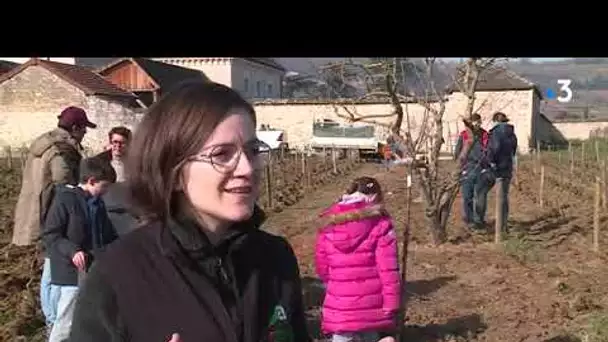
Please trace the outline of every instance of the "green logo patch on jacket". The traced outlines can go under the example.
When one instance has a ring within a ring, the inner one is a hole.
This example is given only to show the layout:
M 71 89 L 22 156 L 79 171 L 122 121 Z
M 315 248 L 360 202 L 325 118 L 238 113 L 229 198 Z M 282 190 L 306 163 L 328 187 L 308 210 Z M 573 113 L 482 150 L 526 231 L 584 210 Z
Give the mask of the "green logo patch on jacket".
M 276 305 L 274 309 L 271 317 L 269 322 L 268 337 L 268 342 L 294 342 L 293 330 L 289 322 L 285 309 L 280 305 Z

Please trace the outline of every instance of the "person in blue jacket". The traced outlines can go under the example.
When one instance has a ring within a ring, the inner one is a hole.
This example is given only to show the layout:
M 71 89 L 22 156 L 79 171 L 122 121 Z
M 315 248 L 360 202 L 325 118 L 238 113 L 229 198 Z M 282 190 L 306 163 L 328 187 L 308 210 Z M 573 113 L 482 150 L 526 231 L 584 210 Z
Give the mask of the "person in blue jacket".
M 507 222 L 509 206 L 508 203 L 508 196 L 510 183 L 513 176 L 513 167 L 518 145 L 516 136 L 514 132 L 514 125 L 507 123 L 510 121 L 505 114 L 501 112 L 496 112 L 493 116 L 494 127 L 489 131 L 489 137 L 490 135 L 488 156 L 490 161 L 492 170 L 497 178 L 502 178 L 502 189 L 503 199 L 502 197 L 503 214 L 502 221 L 504 225 L 502 230 L 507 231 Z
M 491 174 L 487 157 L 487 151 L 489 140 L 488 132 L 481 127 L 481 116 L 478 114 L 473 114 L 469 120 L 464 123 L 469 127 L 462 131 L 459 136 L 454 153 L 454 159 L 460 161 L 461 181 L 461 188 L 464 224 L 472 231 L 477 232 L 481 232 L 485 227 L 485 217 L 487 205 L 487 195 L 492 184 L 488 178 Z

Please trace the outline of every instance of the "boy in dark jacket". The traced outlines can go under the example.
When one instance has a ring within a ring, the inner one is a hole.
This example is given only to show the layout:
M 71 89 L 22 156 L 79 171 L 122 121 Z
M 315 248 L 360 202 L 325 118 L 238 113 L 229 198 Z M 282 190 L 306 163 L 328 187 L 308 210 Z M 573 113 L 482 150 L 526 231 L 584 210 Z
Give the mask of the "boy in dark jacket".
M 508 123 L 509 120 L 503 112 L 498 112 L 493 115 L 493 121 L 495 125 L 490 131 L 490 137 L 488 157 L 491 163 L 492 168 L 497 178 L 502 178 L 503 210 L 503 221 L 504 225 L 503 230 L 506 230 L 506 226 L 508 214 L 508 194 L 510 182 L 513 175 L 513 170 L 514 158 L 518 147 L 517 138 L 514 132 L 514 126 Z
M 487 195 L 492 183 L 487 156 L 487 150 L 489 138 L 488 132 L 481 127 L 481 116 L 478 114 L 472 114 L 470 122 L 470 129 L 465 129 L 460 133 L 455 150 L 454 158 L 460 162 L 461 170 L 461 189 L 463 204 L 463 219 L 468 228 L 475 231 L 485 228 L 485 218 L 487 203 Z
M 51 284 L 58 289 L 59 296 L 56 320 L 50 333 L 49 342 L 65 341 L 69 335 L 73 311 L 78 290 L 79 276 L 88 269 L 92 262 L 95 254 L 99 252 L 108 244 L 116 239 L 117 235 L 108 218 L 104 204 L 100 197 L 116 179 L 116 173 L 110 165 L 96 158 L 91 158 L 83 161 L 80 167 L 80 177 L 78 186 L 68 185 L 58 185 L 55 190 L 54 197 L 49 208 L 43 225 L 42 238 L 43 243 L 50 257 L 51 267 Z

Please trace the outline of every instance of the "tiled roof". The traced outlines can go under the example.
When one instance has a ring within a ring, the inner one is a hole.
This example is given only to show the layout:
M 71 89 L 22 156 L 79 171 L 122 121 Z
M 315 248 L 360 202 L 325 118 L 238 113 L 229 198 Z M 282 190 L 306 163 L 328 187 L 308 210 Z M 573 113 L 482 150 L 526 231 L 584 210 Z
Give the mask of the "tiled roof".
M 286 70 L 283 66 L 274 59 L 272 58 L 267 58 L 247 57 L 249 58 L 244 58 L 244 59 L 273 68 L 281 71 L 285 72 Z
M 20 65 L 19 63 L 9 62 L 11 61 L 0 60 L 0 75 L 1 75 Z
M 44 68 L 78 88 L 88 95 L 101 95 L 132 98 L 136 98 L 137 96 L 118 87 L 87 68 L 80 66 L 55 62 L 33 58 L 27 62 L 7 72 L 0 76 L 0 83 L 1 83 L 15 76 L 30 66 L 38 65 Z
M 537 85 L 523 77 L 522 77 L 511 71 L 500 68 L 495 68 L 495 69 L 484 71 L 479 77 L 476 89 L 478 91 L 498 91 L 521 90 L 529 90 L 534 89 L 538 90 Z M 449 88 L 450 90 L 457 92 L 461 90 L 455 85 Z
M 117 65 L 126 61 L 130 61 L 136 64 L 153 79 L 160 88 L 166 90 L 183 81 L 195 79 L 204 80 L 209 80 L 201 71 L 182 67 L 145 58 L 123 58 L 112 63 L 97 70 L 97 73 L 103 75 L 104 72 Z

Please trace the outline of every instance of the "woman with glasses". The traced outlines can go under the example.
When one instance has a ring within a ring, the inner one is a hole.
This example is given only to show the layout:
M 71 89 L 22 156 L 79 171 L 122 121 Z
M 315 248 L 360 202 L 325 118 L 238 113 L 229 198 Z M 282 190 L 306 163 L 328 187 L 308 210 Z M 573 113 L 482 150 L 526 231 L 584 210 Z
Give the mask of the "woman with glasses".
M 166 341 L 198 342 L 309 341 L 302 302 L 300 276 L 296 258 L 287 240 L 259 229 L 265 215 L 256 205 L 260 178 L 268 150 L 256 137 L 256 120 L 254 108 L 229 87 L 213 83 L 187 82 L 168 93 L 151 108 L 138 127 L 129 148 L 129 158 L 126 165 L 127 185 L 133 203 L 143 224 L 112 245 L 91 269 L 80 293 L 74 315 L 70 341 L 132 341 L 137 342 Z

